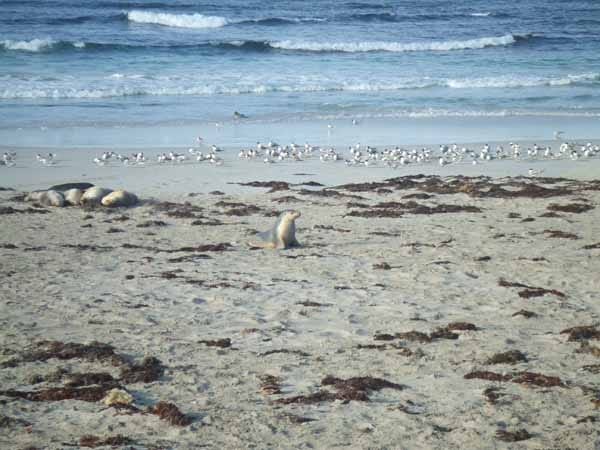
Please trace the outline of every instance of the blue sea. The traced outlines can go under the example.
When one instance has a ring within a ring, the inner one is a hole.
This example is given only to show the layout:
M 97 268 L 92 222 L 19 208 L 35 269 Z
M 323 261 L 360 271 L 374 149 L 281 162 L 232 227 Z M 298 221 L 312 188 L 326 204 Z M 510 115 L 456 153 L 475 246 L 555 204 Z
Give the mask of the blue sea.
M 516 124 L 523 117 L 551 118 L 552 122 L 595 119 L 600 118 L 600 2 L 593 0 L 452 1 L 444 0 L 341 1 L 321 0 L 287 1 L 109 0 L 0 0 L 0 129 L 7 145 L 20 129 L 67 130 L 82 128 L 162 127 L 172 125 L 196 127 L 237 124 L 232 112 L 241 111 L 254 126 L 327 121 L 388 121 L 421 118 L 513 118 Z

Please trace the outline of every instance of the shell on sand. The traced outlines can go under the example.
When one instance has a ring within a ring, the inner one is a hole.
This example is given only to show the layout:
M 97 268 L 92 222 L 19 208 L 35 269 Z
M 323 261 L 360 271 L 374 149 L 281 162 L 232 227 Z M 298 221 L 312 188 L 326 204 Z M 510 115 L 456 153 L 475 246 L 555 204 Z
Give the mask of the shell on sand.
M 121 405 L 129 405 L 133 403 L 133 397 L 127 392 L 123 390 L 115 388 L 109 391 L 106 396 L 101 400 L 106 406 Z
M 138 202 L 138 198 L 135 194 L 128 192 L 124 190 L 117 190 L 103 197 L 101 201 L 102 205 L 109 207 L 113 207 L 132 206 Z
M 81 203 L 81 199 L 83 195 L 83 191 L 77 188 L 73 188 L 64 192 L 64 195 L 66 203 L 70 205 L 76 206 L 80 204 Z
M 95 186 L 90 188 L 85 191 L 81 198 L 81 205 L 100 205 L 103 198 L 112 192 L 112 190 Z

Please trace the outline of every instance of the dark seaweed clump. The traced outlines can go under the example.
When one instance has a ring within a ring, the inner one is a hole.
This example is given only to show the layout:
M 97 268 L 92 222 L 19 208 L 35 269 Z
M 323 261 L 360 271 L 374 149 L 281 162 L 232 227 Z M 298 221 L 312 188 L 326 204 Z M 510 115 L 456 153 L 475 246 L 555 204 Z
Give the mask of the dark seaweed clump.
M 352 401 L 370 401 L 369 393 L 373 391 L 378 391 L 385 388 L 400 390 L 404 389 L 404 386 L 383 379 L 371 377 L 354 377 L 345 380 L 331 376 L 327 376 L 320 381 L 323 386 L 330 386 L 337 391 L 333 392 L 326 390 L 320 390 L 313 394 L 296 396 L 279 399 L 276 403 L 287 404 L 309 404 L 339 400 L 345 402 Z

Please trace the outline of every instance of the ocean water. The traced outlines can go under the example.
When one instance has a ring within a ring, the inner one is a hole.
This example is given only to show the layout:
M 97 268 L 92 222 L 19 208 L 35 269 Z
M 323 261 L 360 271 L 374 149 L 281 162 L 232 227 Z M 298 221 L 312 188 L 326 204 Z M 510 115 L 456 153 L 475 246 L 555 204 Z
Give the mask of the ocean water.
M 383 122 L 390 124 L 422 119 L 462 120 L 465 124 L 476 118 L 508 118 L 518 124 L 522 118 L 550 119 L 552 127 L 581 119 L 591 135 L 600 134 L 600 2 L 593 0 L 451 1 L 447 0 L 379 1 L 307 0 L 303 1 L 93 0 L 0 0 L 0 134 L 5 144 L 22 142 L 23 130 L 36 130 L 34 144 L 48 141 L 38 131 L 53 132 L 53 139 L 73 135 L 73 130 L 209 128 L 215 124 L 239 126 L 232 116 L 235 110 L 249 116 L 243 122 L 254 125 L 252 139 L 260 134 L 257 129 L 277 130 L 283 124 L 302 130 L 303 123 Z M 132 133 L 85 133 L 98 139 L 83 143 L 81 135 L 71 143 L 102 144 L 115 139 L 127 140 Z

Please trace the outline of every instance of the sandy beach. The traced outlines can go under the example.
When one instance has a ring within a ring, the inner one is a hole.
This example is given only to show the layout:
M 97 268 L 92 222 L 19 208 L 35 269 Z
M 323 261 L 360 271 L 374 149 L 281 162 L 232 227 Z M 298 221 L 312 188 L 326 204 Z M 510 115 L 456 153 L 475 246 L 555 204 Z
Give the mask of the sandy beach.
M 0 356 L 2 448 L 74 448 L 107 445 L 145 449 L 171 448 L 594 449 L 600 445 L 598 429 L 600 350 L 599 261 L 600 241 L 598 161 L 499 161 L 484 165 L 428 166 L 399 170 L 384 168 L 348 168 L 314 161 L 271 165 L 237 160 L 229 151 L 223 168 L 197 164 L 97 167 L 89 162 L 94 152 L 60 148 L 57 165 L 43 168 L 31 162 L 38 148 L 20 151 L 21 165 L 3 169 L 0 208 L 2 229 L 0 243 L 2 347 Z M 22 201 L 22 193 L 73 180 L 134 191 L 143 202 L 134 208 L 39 207 Z M 303 213 L 296 223 L 300 248 L 272 251 L 247 247 L 254 233 L 271 227 L 278 212 L 291 208 Z M 129 404 L 108 406 L 101 400 L 114 388 L 129 392 Z M 543 168 L 545 178 L 524 177 L 528 167 Z M 260 187 L 238 185 L 253 181 L 268 182 Z

